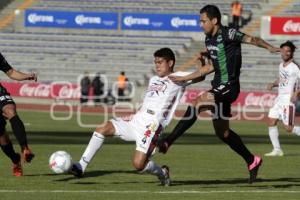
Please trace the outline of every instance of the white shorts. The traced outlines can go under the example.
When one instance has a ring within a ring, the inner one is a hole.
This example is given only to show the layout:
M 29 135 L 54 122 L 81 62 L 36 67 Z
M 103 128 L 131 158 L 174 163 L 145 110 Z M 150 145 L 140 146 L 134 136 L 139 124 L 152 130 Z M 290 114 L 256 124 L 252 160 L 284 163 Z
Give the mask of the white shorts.
M 268 116 L 270 118 L 278 119 L 282 121 L 284 125 L 290 126 L 294 125 L 295 111 L 295 105 L 291 103 L 289 104 L 283 104 L 275 103 L 273 107 L 271 108 L 270 108 Z
M 151 115 L 146 113 L 141 114 L 139 113 L 134 115 L 120 118 L 115 118 L 110 120 L 115 128 L 116 130 L 115 135 L 123 140 L 128 141 L 136 141 L 136 150 L 144 153 L 150 156 L 153 152 L 156 146 L 155 144 L 159 136 L 162 131 L 162 127 L 159 123 L 158 120 Z

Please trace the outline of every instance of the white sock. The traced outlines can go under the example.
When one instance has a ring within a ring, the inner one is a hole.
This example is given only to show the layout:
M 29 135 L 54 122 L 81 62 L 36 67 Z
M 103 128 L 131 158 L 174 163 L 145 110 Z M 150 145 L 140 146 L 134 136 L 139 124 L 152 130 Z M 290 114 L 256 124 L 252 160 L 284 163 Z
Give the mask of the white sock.
M 293 133 L 298 136 L 300 136 L 300 126 L 294 126 L 292 132 Z
M 279 141 L 279 136 L 278 127 L 276 126 L 271 126 L 273 127 L 269 127 L 269 136 L 273 146 L 274 150 L 281 150 L 280 144 Z
M 161 167 L 154 163 L 154 161 L 150 160 L 149 161 L 143 170 L 142 173 L 147 172 L 153 175 L 155 175 L 159 177 L 164 177 L 164 172 L 163 172 Z
M 90 140 L 88 145 L 85 150 L 85 151 L 82 156 L 79 162 L 79 163 L 81 167 L 83 172 L 84 172 L 86 168 L 90 162 L 93 158 L 94 156 L 101 147 L 104 141 L 105 137 L 100 133 L 94 132 Z

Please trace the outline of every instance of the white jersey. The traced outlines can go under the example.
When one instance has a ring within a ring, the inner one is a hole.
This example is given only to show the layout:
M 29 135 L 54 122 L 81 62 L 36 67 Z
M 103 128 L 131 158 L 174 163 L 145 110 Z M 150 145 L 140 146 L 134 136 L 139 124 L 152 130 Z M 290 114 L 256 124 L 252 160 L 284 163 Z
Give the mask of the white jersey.
M 144 113 L 146 112 L 152 114 L 159 122 L 165 128 L 170 122 L 172 118 L 178 104 L 183 94 L 185 89 L 185 85 L 179 85 L 172 82 L 167 76 L 163 77 L 154 76 L 150 79 L 147 91 L 144 98 L 143 103 L 141 108 L 137 114 L 140 112 Z M 189 72 L 176 72 L 171 75 L 180 76 L 185 76 L 191 73 Z
M 279 66 L 279 79 L 278 94 L 277 101 L 279 101 L 285 104 L 289 104 L 290 102 L 291 97 L 298 87 L 298 78 L 300 78 L 300 70 L 298 66 L 294 62 L 290 62 L 287 66 L 284 67 L 282 62 Z

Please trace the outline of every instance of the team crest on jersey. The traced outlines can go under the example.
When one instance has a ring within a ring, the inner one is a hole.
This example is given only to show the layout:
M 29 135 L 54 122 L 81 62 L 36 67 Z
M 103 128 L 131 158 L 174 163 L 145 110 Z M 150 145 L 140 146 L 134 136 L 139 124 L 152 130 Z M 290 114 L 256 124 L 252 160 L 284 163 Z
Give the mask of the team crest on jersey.
M 279 85 L 280 87 L 284 87 L 284 86 L 288 85 L 289 80 L 290 76 L 288 72 L 281 70 L 283 71 L 280 71 Z
M 218 35 L 217 40 L 217 42 L 221 42 L 222 40 L 222 35 Z
M 150 94 L 150 96 L 156 95 L 155 94 L 159 96 L 161 92 L 162 93 L 164 93 L 165 92 L 167 88 L 167 83 L 170 81 L 166 79 L 167 80 L 157 80 L 157 82 L 153 83 L 151 84 L 153 85 L 150 85 L 147 92 L 151 93 Z
M 147 140 L 147 138 L 150 138 L 151 137 L 151 133 L 155 132 L 157 128 L 157 124 L 156 123 L 152 123 L 148 125 L 147 124 L 146 129 L 147 129 L 144 134 L 144 138 L 142 140 L 143 144 L 145 144 Z
M 236 33 L 236 30 L 234 29 L 229 29 L 229 33 L 228 31 L 229 36 L 228 34 L 229 39 L 233 40 Z

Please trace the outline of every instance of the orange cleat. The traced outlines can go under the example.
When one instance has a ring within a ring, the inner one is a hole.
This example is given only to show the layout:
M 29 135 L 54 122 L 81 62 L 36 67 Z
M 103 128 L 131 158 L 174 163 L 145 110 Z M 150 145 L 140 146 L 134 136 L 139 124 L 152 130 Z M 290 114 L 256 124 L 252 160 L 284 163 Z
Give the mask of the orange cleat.
M 18 163 L 14 164 L 16 163 L 13 163 L 13 168 L 12 166 L 13 170 L 13 175 L 17 177 L 23 176 L 23 172 L 21 164 L 21 159 L 20 159 L 19 159 Z M 19 158 L 21 157 L 20 156 L 18 153 L 19 157 Z

